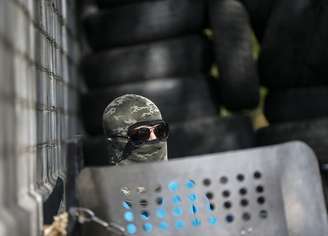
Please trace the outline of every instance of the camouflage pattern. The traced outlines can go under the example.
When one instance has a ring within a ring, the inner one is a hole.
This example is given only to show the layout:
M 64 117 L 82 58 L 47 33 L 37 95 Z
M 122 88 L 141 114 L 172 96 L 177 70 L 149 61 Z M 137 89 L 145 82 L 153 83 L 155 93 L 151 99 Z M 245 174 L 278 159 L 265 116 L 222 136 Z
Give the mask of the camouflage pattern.
M 123 151 L 128 141 L 127 139 L 118 137 L 111 137 L 114 136 L 127 136 L 128 127 L 138 122 L 145 121 L 161 120 L 162 118 L 160 111 L 156 105 L 153 102 L 146 98 L 135 94 L 128 94 L 117 98 L 108 105 L 104 111 L 103 116 L 103 125 L 105 134 L 109 139 L 109 143 L 110 155 L 113 155 L 112 159 L 116 159 L 122 156 Z M 167 160 L 167 142 L 160 142 L 153 144 L 145 144 L 132 151 L 126 160 L 122 161 L 118 164 L 123 165 L 138 162 L 154 161 Z

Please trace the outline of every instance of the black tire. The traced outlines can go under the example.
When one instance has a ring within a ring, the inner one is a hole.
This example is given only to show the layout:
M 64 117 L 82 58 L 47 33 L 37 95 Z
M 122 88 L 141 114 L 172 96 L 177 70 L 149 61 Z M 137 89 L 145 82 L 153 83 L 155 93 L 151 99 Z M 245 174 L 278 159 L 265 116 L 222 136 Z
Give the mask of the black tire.
M 321 168 L 322 182 L 324 195 L 325 195 L 326 206 L 328 206 L 328 166 L 326 165 L 322 165 Z
M 301 88 L 291 89 L 284 91 L 274 91 L 270 92 L 266 98 L 264 112 L 269 122 L 273 123 L 293 121 L 304 120 L 315 118 L 325 117 L 328 116 L 328 87 L 318 87 L 314 88 Z
M 106 138 L 103 136 L 99 136 L 95 137 L 87 137 L 83 139 L 83 152 L 84 166 L 88 167 L 91 166 L 106 166 L 113 165 L 110 163 L 109 152 L 110 150 L 108 149 L 107 144 Z
M 259 100 L 259 83 L 256 65 L 252 52 L 252 31 L 250 27 L 249 18 L 246 10 L 243 4 L 236 0 L 210 0 L 210 23 L 213 29 L 214 37 L 215 56 L 220 72 L 220 87 L 223 105 L 230 110 L 254 109 L 258 104 Z
M 64 200 L 64 182 L 60 177 L 56 179 L 56 183 L 51 193 L 48 197 L 43 203 L 43 222 L 45 222 L 45 224 L 52 224 L 55 216 L 58 215 L 58 212 L 61 206 L 61 204 Z
M 170 133 L 168 141 L 168 155 L 169 159 L 197 155 L 243 149 L 253 147 L 255 146 L 255 133 L 252 127 L 251 121 L 247 118 L 243 116 L 234 116 L 232 117 L 223 118 L 213 117 L 207 117 L 174 124 L 170 124 Z M 106 166 L 110 165 L 108 156 L 110 151 L 107 148 L 106 138 L 103 136 L 85 138 L 83 144 L 83 150 L 85 166 Z
M 285 142 L 298 140 L 307 143 L 315 152 L 318 158 L 321 163 L 328 163 L 328 117 L 323 119 L 318 119 L 309 121 L 297 122 L 292 122 L 281 124 L 277 124 L 264 128 L 258 130 L 256 136 L 257 134 L 257 145 L 261 146 L 277 144 Z
M 160 0 L 151 2 L 140 2 L 111 9 L 101 11 L 97 14 L 89 15 L 85 17 L 83 22 L 85 27 L 86 35 L 90 44 L 93 49 L 97 50 L 109 48 L 115 46 L 122 46 L 135 44 L 173 37 L 179 36 L 184 34 L 201 32 L 205 21 L 204 12 L 204 1 L 196 0 Z
M 255 146 L 255 134 L 250 119 L 242 116 L 234 116 L 232 117 L 223 118 L 213 117 L 208 117 L 186 121 L 182 123 L 170 124 L 170 134 L 168 140 L 168 159 L 197 155 L 235 150 L 249 148 Z
M 207 79 L 203 76 L 195 76 L 197 77 L 185 78 L 167 78 L 112 87 L 104 90 L 100 90 L 88 93 L 82 97 L 82 115 L 86 130 L 91 134 L 102 134 L 102 115 L 105 108 L 111 101 L 117 97 L 125 94 L 132 93 L 144 96 L 153 101 L 160 109 L 164 119 L 169 122 L 177 122 L 205 116 L 218 114 L 219 108 L 219 102 L 213 95 L 210 90 Z
M 97 88 L 117 84 L 142 81 L 157 78 L 176 76 L 185 76 L 203 73 L 207 74 L 209 70 L 211 62 L 209 51 L 209 46 L 203 38 L 197 35 L 193 35 L 174 39 L 166 40 L 133 46 L 122 47 L 89 55 L 82 60 L 81 65 L 81 71 L 89 88 Z
M 115 7 L 129 4 L 133 3 L 149 1 L 160 1 L 158 0 L 97 0 L 98 6 L 103 9 L 106 8 L 111 8 Z
M 98 7 L 96 1 L 97 0 L 78 0 L 80 1 L 76 1 L 76 5 L 77 11 L 76 11 L 78 19 L 81 19 L 85 17 L 90 14 L 94 14 L 94 13 L 98 12 Z M 79 24 L 78 27 L 80 26 Z
M 266 28 L 272 12 L 274 11 L 275 7 L 277 1 L 275 0 L 240 0 L 245 6 L 249 15 L 252 27 L 256 36 L 260 43 L 262 41 Z
M 261 53 L 259 59 L 259 68 L 261 83 L 267 87 L 275 89 L 327 85 L 328 83 L 328 49 L 327 45 L 328 37 L 328 6 L 325 1 L 299 0 L 289 0 L 287 1 L 279 1 L 279 4 L 272 13 L 261 47 Z

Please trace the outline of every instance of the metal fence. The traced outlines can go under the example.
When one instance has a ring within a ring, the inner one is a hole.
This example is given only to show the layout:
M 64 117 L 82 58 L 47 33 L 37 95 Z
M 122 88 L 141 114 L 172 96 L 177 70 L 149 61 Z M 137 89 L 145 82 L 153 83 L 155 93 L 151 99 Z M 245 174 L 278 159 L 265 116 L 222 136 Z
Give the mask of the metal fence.
M 75 5 L 73 1 L 65 0 L 0 0 L 0 235 L 39 235 L 42 229 L 42 203 L 52 191 L 58 177 L 65 179 L 66 174 L 65 167 L 66 142 L 79 131 L 77 113 L 77 100 L 79 89 L 76 72 L 76 60 L 79 52 L 77 35 L 75 30 L 74 19 Z

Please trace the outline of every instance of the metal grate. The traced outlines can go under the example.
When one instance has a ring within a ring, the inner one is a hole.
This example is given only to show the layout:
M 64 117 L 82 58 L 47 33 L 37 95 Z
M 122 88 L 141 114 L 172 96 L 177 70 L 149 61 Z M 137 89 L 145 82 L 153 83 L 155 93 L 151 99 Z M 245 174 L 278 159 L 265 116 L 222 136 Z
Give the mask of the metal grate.
M 74 22 L 74 15 L 75 7 L 73 1 L 57 0 L 2 0 L 0 5 L 0 127 L 2 131 L 0 138 L 0 183 L 0 206 L 3 213 L 0 214 L 0 235 L 39 235 L 42 228 L 42 202 L 48 197 L 56 183 L 57 178 L 65 179 L 66 173 L 65 155 L 67 142 L 79 129 L 77 117 L 77 98 L 79 91 L 76 73 L 76 62 L 78 55 L 78 45 Z
M 306 146 L 300 143 L 292 143 L 279 146 L 244 151 L 210 155 L 201 157 L 175 161 L 119 167 L 101 168 L 93 168 L 82 172 L 82 176 L 89 172 L 93 178 L 97 199 L 92 206 L 96 213 L 102 217 L 124 226 L 128 235 L 221 235 L 225 236 L 236 235 L 254 235 L 279 236 L 296 235 L 301 236 L 312 235 L 322 236 L 328 233 L 327 215 L 323 197 L 320 176 L 316 159 L 312 151 Z

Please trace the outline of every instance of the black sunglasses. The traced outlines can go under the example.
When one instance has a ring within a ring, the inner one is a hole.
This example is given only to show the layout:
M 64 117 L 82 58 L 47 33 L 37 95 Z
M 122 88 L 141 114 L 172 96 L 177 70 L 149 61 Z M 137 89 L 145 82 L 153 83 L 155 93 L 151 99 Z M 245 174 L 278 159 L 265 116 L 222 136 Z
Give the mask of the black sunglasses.
M 128 128 L 128 130 L 127 134 L 131 142 L 136 145 L 140 145 L 146 143 L 150 143 L 158 141 L 166 141 L 168 137 L 169 133 L 169 126 L 165 121 L 161 120 L 155 120 L 153 121 L 149 121 L 139 122 L 134 124 Z M 151 136 L 151 132 L 153 132 L 156 137 L 156 139 L 152 140 L 150 140 Z
M 118 135 L 114 134 L 109 135 L 108 141 L 112 139 L 110 138 L 116 138 L 116 137 L 129 139 L 129 141 L 137 145 L 138 145 L 150 142 L 159 141 L 166 141 L 168 137 L 169 133 L 169 124 L 162 120 L 155 120 L 151 121 L 147 121 L 139 122 L 134 124 L 129 127 L 127 132 L 127 136 Z M 151 133 L 152 132 L 155 134 L 156 138 L 155 140 L 149 141 Z
M 123 153 L 121 157 L 110 160 L 111 164 L 116 164 L 125 159 L 127 159 L 131 152 L 139 146 L 143 144 L 154 143 L 167 140 L 169 133 L 169 124 L 162 120 L 154 120 L 152 121 L 145 121 L 136 123 L 132 125 L 128 128 L 127 136 L 115 135 L 116 134 L 109 135 L 109 140 L 114 137 L 127 138 L 128 142 L 125 147 Z M 155 134 L 156 138 L 150 141 L 152 131 Z

